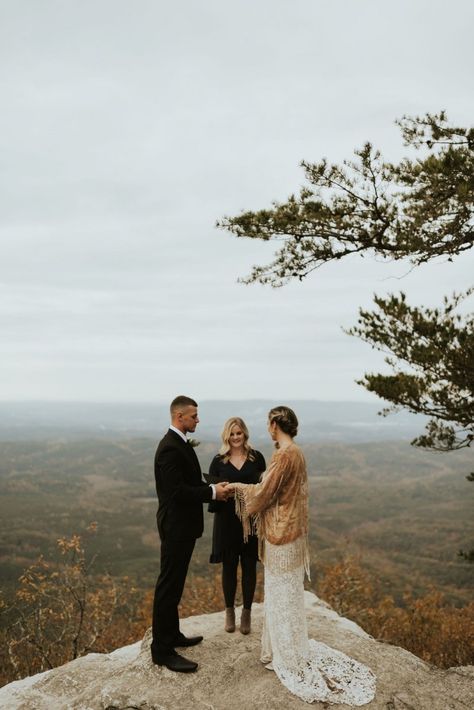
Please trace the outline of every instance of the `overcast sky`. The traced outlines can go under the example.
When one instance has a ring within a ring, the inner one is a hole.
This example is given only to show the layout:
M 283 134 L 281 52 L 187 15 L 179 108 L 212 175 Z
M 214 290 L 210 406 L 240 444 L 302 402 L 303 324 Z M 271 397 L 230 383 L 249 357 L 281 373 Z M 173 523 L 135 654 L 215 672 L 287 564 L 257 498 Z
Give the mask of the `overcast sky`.
M 283 200 L 303 184 L 301 159 L 341 161 L 369 139 L 394 161 L 406 153 L 393 119 L 445 108 L 453 123 L 472 124 L 472 98 L 474 5 L 471 0 L 399 0 L 390 3 L 379 0 L 127 0 L 0 0 L 0 241 L 0 399 L 164 401 L 181 392 L 199 398 L 303 398 L 370 401 L 370 396 L 353 381 L 365 371 L 379 367 L 383 357 L 340 329 L 356 322 L 359 305 L 369 306 L 373 294 L 404 289 L 414 303 L 436 304 L 444 294 L 472 283 L 474 256 L 468 253 L 451 264 L 430 264 L 407 275 L 408 264 L 386 264 L 359 259 L 324 267 L 306 281 L 275 290 L 236 283 L 254 264 L 270 262 L 275 246 L 238 239 L 214 227 L 216 219 Z

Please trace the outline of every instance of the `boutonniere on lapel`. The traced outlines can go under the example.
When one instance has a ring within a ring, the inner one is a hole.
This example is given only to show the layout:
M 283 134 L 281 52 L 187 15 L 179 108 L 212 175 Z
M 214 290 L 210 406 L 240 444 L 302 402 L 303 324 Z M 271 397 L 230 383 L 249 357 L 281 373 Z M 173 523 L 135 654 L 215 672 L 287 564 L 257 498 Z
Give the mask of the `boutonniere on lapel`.
M 196 439 L 192 438 L 188 438 L 187 441 L 188 445 L 189 444 L 194 448 L 200 445 L 201 442 Z

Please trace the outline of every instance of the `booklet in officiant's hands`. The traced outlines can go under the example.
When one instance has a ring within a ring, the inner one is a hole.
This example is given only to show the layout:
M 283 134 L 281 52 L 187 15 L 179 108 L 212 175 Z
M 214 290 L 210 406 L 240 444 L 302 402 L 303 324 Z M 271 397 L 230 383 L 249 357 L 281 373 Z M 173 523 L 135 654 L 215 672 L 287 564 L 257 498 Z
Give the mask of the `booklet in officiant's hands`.
M 221 483 L 221 479 L 216 476 L 211 475 L 207 473 L 203 473 L 203 476 L 206 482 L 210 484 L 214 484 Z

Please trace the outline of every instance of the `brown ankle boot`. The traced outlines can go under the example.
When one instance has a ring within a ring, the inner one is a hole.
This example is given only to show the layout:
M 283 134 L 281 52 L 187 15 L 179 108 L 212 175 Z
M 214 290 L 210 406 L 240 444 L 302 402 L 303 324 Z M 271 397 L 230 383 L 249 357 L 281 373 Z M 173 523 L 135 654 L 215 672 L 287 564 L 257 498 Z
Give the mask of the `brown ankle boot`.
M 240 632 L 245 635 L 250 633 L 251 629 L 251 610 L 243 608 L 242 611 L 240 626 Z
M 225 609 L 225 632 L 235 632 L 235 611 L 234 607 L 230 607 Z

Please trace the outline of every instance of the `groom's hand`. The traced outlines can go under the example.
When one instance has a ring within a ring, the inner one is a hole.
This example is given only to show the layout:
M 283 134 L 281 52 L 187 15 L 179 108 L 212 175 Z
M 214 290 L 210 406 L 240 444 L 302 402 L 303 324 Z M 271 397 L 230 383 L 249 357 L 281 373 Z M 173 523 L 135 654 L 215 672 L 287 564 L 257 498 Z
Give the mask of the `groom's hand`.
M 230 492 L 226 490 L 227 484 L 227 482 L 222 482 L 224 483 L 219 483 L 215 484 L 216 496 L 216 500 L 221 501 L 226 501 L 229 496 Z

